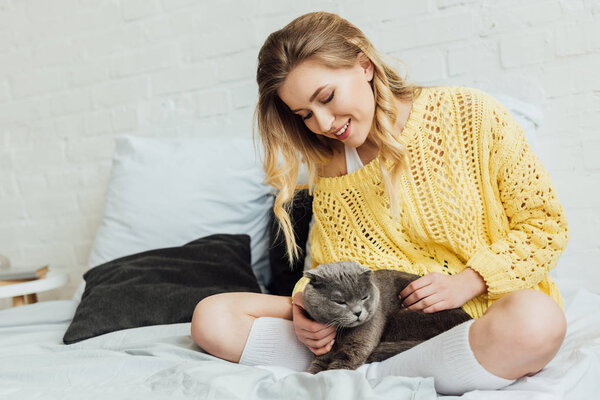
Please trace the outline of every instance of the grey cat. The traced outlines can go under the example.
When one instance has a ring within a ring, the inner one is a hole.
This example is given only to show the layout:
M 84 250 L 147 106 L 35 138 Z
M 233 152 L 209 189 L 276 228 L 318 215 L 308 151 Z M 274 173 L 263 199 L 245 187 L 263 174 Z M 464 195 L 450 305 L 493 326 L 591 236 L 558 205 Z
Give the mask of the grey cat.
M 410 283 L 421 276 L 398 271 L 390 270 L 373 270 L 351 261 L 342 261 L 334 263 L 323 264 L 312 270 L 306 271 L 304 275 L 310 279 L 303 293 L 304 308 L 310 317 L 316 321 L 338 327 L 335 342 L 330 352 L 316 357 L 307 371 L 314 374 L 323 370 L 334 369 L 355 369 L 367 362 L 380 361 L 406 350 L 471 318 L 466 312 L 459 308 L 432 313 L 402 309 L 398 294 Z

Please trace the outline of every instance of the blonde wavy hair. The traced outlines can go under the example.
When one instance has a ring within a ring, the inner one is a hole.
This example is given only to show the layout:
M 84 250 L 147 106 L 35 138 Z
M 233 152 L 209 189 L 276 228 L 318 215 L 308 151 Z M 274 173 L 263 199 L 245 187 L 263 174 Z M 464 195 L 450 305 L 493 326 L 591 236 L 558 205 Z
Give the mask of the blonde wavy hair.
M 305 60 L 310 59 L 332 68 L 349 68 L 355 65 L 361 52 L 371 61 L 374 67 L 374 74 L 371 83 L 375 100 L 374 120 L 368 135 L 378 147 L 383 179 L 390 199 L 390 207 L 393 217 L 398 217 L 398 204 L 397 184 L 402 170 L 407 168 L 410 161 L 407 149 L 396 140 L 393 131 L 397 116 L 394 97 L 404 100 L 411 100 L 419 95 L 421 87 L 406 83 L 392 67 L 383 61 L 381 54 L 377 51 L 361 30 L 336 14 L 324 12 L 313 12 L 298 17 L 281 29 L 270 34 L 265 41 L 258 55 L 257 79 L 259 95 L 254 117 L 260 134 L 264 152 L 263 166 L 266 174 L 265 182 L 277 189 L 273 210 L 285 237 L 288 257 L 290 264 L 300 256 L 290 217 L 299 171 L 300 162 L 306 163 L 308 174 L 308 187 L 310 193 L 317 177 L 318 166 L 326 165 L 333 155 L 332 139 L 315 134 L 309 130 L 300 116 L 294 114 L 280 98 L 277 92 L 291 70 Z M 278 162 L 281 154 L 283 163 Z

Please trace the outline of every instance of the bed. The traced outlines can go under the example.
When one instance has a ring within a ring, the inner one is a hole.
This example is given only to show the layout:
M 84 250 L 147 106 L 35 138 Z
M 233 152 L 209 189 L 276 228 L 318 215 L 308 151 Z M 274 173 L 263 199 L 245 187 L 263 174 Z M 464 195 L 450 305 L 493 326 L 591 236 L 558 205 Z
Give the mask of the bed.
M 257 158 L 247 156 L 255 151 L 252 140 L 214 137 L 209 139 L 164 138 L 118 137 L 102 222 L 94 243 L 86 278 L 71 300 L 48 301 L 0 311 L 0 399 L 103 399 L 107 398 L 182 399 L 411 399 L 456 398 L 435 393 L 432 377 L 388 377 L 378 380 L 367 380 L 357 371 L 335 370 L 312 375 L 276 366 L 244 366 L 218 359 L 202 351 L 191 339 L 189 318 L 192 310 L 176 316 L 176 310 L 192 308 L 200 295 L 242 288 L 255 291 L 286 292 L 300 272 L 272 269 L 282 257 L 272 252 L 282 244 L 274 242 L 271 208 L 273 192 L 262 181 L 262 170 Z M 460 396 L 466 399 L 593 399 L 600 390 L 600 296 L 558 279 L 557 283 L 564 297 L 568 327 L 566 339 L 554 360 L 535 376 L 520 379 L 505 389 L 493 392 L 473 391 Z M 114 271 L 139 271 L 139 259 L 165 260 L 176 255 L 180 268 L 189 268 L 189 256 L 200 245 L 212 247 L 216 258 L 225 252 L 240 256 L 222 262 L 239 265 L 239 269 L 224 270 L 213 258 L 205 263 L 224 273 L 198 276 L 182 282 L 174 280 L 172 270 L 160 275 L 147 275 L 143 282 L 126 275 L 117 276 L 117 283 L 107 281 L 105 276 L 115 277 Z M 300 241 L 305 240 L 310 220 L 305 203 L 298 201 L 298 221 L 302 221 Z M 523 126 L 535 125 L 535 113 L 520 112 L 525 107 L 509 107 L 512 111 Z M 226 280 L 239 275 L 238 285 L 206 283 L 218 276 Z M 175 286 L 182 290 L 177 300 L 168 297 Z M 158 288 L 165 278 L 172 279 L 163 293 Z M 142 320 L 139 316 L 155 308 L 161 310 Z M 239 250 L 223 250 L 214 243 L 223 243 Z M 205 237 L 216 238 L 221 242 L 204 242 Z M 567 271 L 570 266 L 561 264 L 560 268 Z M 204 287 L 190 285 L 191 280 Z

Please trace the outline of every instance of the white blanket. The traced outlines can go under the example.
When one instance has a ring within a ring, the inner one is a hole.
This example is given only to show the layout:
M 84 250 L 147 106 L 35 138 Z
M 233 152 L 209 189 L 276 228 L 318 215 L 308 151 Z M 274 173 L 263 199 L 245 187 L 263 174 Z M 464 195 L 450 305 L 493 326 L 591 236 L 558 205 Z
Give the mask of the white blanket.
M 307 373 L 296 373 L 281 367 L 249 367 L 223 361 L 202 352 L 191 340 L 189 323 L 145 327 L 114 332 L 71 345 L 62 345 L 62 337 L 74 313 L 77 303 L 72 301 L 51 301 L 0 311 L 0 399 L 143 399 L 312 399 L 341 399 L 345 400 L 384 399 L 404 399 L 423 400 L 436 398 L 432 378 L 389 377 L 379 380 L 367 380 L 355 371 L 327 371 L 314 376 Z M 600 310 L 600 296 L 584 291 L 578 291 L 565 298 L 568 329 L 566 340 L 554 360 L 536 376 L 523 378 L 503 390 L 492 392 L 477 391 L 466 393 L 462 399 L 592 399 L 600 393 Z M 446 400 L 459 397 L 441 396 Z

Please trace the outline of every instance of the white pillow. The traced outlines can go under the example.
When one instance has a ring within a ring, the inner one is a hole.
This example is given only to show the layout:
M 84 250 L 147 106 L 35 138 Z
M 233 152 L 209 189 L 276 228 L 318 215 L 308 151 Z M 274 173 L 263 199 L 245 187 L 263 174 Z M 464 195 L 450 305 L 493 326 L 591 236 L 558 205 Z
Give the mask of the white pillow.
M 252 267 L 262 289 L 269 284 L 271 277 L 268 255 L 270 214 L 273 202 L 271 188 L 263 183 L 264 173 L 251 138 L 155 138 L 128 136 L 119 136 L 117 140 L 103 218 L 97 233 L 89 261 L 90 268 L 123 256 L 153 249 L 182 245 L 197 238 L 216 233 L 248 233 L 251 238 L 251 253 Z M 85 286 L 83 281 L 74 296 L 74 300 L 80 300 Z

